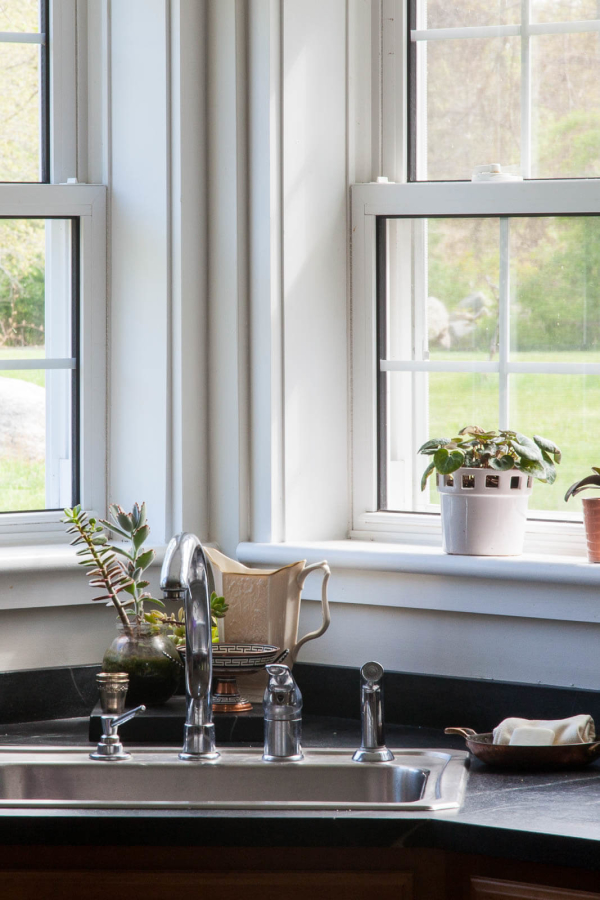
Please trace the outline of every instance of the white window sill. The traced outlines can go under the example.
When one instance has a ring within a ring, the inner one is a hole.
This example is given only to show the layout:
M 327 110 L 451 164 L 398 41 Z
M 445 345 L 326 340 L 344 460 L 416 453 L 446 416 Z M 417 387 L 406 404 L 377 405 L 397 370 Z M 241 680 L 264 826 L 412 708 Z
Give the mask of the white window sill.
M 280 566 L 305 558 L 310 564 L 326 558 L 333 571 L 330 587 L 330 600 L 336 602 L 493 615 L 590 622 L 598 622 L 597 590 L 600 585 L 600 566 L 589 564 L 585 557 L 527 554 L 517 557 L 475 557 L 446 555 L 440 547 L 355 540 L 276 544 L 260 543 L 240 543 L 237 549 L 238 559 L 247 565 Z M 420 580 L 412 576 L 428 576 L 427 587 L 421 590 Z M 318 586 L 315 581 L 314 596 L 306 592 L 311 599 L 318 599 Z
M 34 545 L 0 546 L 0 579 L 4 589 L 0 593 L 0 610 L 78 605 L 89 605 L 92 593 L 76 553 L 77 548 L 64 543 L 42 543 Z M 152 566 L 153 570 L 162 564 L 165 546 L 154 547 L 156 558 Z

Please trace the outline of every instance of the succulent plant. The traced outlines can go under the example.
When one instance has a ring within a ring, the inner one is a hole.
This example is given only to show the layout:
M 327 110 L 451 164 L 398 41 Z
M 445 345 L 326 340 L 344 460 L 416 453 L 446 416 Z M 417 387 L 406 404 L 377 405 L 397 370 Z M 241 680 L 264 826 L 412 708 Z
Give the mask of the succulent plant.
M 131 624 L 144 621 L 144 603 L 149 602 L 164 607 L 164 603 L 145 590 L 150 584 L 144 577 L 144 573 L 154 560 L 155 554 L 153 549 L 144 550 L 144 544 L 150 532 L 146 519 L 145 502 L 141 506 L 136 503 L 130 513 L 125 513 L 116 503 L 109 506 L 109 520 L 92 518 L 78 505 L 71 509 L 64 509 L 65 517 L 62 521 L 69 525 L 67 533 L 77 535 L 71 543 L 83 546 L 76 554 L 82 558 L 79 564 L 88 568 L 88 576 L 91 585 L 104 588 L 104 593 L 93 601 L 107 600 L 114 605 L 126 631 L 131 634 Z M 128 549 L 109 543 L 106 528 L 129 542 Z
M 594 474 L 587 476 L 571 485 L 566 492 L 564 497 L 565 501 L 568 501 L 570 497 L 575 496 L 582 491 L 591 488 L 596 488 L 600 489 L 600 467 L 593 466 L 592 470 Z
M 145 620 L 152 625 L 168 628 L 167 636 L 174 642 L 178 649 L 185 647 L 185 613 L 184 608 L 180 607 L 176 615 L 169 616 L 157 610 L 153 610 L 145 614 Z M 223 596 L 218 596 L 214 590 L 210 597 L 211 615 L 211 624 L 213 631 L 213 641 L 218 639 L 214 631 L 217 627 L 217 620 L 225 617 L 228 607 Z
M 524 472 L 546 483 L 552 484 L 556 478 L 555 465 L 561 462 L 561 452 L 553 442 L 537 435 L 530 438 L 520 433 L 507 430 L 497 431 L 487 431 L 477 426 L 467 426 L 451 439 L 445 438 L 431 439 L 422 445 L 417 453 L 433 457 L 422 476 L 421 489 L 424 490 L 429 476 L 434 470 L 443 475 L 449 475 L 461 467 L 472 468 L 487 468 L 497 471 L 506 471 L 514 468 Z

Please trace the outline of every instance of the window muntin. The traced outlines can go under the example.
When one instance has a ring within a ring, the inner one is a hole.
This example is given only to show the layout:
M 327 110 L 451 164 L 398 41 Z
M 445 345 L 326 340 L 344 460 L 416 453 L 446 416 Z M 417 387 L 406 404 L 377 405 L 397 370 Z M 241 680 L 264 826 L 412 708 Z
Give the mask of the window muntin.
M 62 219 L 0 218 L 0 513 L 60 509 L 77 501 L 79 491 L 78 476 L 78 346 L 76 304 L 78 293 L 78 220 Z
M 476 0 L 468 5 L 447 4 L 442 0 L 413 0 L 411 6 L 410 55 L 411 131 L 409 171 L 411 180 L 470 180 L 474 166 L 499 162 L 506 170 L 530 178 L 600 177 L 600 90 L 596 76 L 600 63 L 600 18 L 588 0 L 558 0 L 552 3 L 528 0 L 515 4 L 489 4 L 482 0 Z
M 0 95 L 0 182 L 45 182 L 49 180 L 49 137 L 48 133 L 49 113 L 48 34 L 48 0 L 7 0 L 0 11 L 0 81 L 2 88 Z
M 590 466 L 600 435 L 600 299 L 596 272 L 600 258 L 600 216 L 496 217 L 379 218 L 378 233 L 379 424 L 378 429 L 379 510 L 434 512 L 438 502 L 435 486 L 421 494 L 419 483 L 424 462 L 415 455 L 420 444 L 431 437 L 451 436 L 466 423 L 543 434 L 561 445 L 565 455 L 554 486 L 537 484 L 529 508 L 561 515 L 576 513 L 575 506 L 565 511 L 563 491 Z

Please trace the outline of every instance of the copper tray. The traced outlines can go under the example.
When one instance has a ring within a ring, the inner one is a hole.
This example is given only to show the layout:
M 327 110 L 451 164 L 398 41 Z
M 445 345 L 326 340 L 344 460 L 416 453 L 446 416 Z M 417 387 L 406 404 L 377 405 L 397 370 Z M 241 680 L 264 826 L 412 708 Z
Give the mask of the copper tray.
M 472 728 L 451 727 L 445 729 L 445 734 L 458 734 L 465 737 L 468 749 L 476 757 L 488 765 L 499 767 L 518 769 L 547 769 L 574 768 L 587 765 L 600 757 L 600 741 L 584 743 L 538 746 L 526 746 L 493 744 L 493 733 L 477 734 Z

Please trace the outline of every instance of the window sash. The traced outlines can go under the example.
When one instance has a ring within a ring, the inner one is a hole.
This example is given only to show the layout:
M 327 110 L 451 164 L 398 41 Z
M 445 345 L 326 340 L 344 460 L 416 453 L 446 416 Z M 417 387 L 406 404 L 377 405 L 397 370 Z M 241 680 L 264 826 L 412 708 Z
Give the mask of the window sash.
M 352 302 L 353 318 L 352 341 L 353 429 L 352 440 L 353 462 L 353 527 L 355 532 L 388 530 L 392 532 L 402 529 L 403 517 L 381 509 L 378 479 L 379 450 L 378 445 L 378 425 L 382 424 L 383 406 L 379 399 L 378 384 L 388 371 L 484 371 L 529 372 L 536 371 L 570 373 L 571 368 L 586 374 L 600 374 L 600 364 L 524 363 L 501 358 L 496 363 L 384 359 L 382 334 L 377 335 L 377 217 L 421 218 L 482 216 L 489 217 L 593 215 L 600 214 L 600 180 L 585 180 L 528 181 L 499 184 L 461 182 L 392 184 L 365 184 L 352 186 Z M 405 521 L 413 534 L 415 514 L 409 514 Z M 573 522 L 572 515 L 559 517 Z
M 79 465 L 79 500 L 87 509 L 98 512 L 106 508 L 105 468 L 106 463 L 106 188 L 102 186 L 76 185 L 0 184 L 0 216 L 8 218 L 24 217 L 74 219 L 73 230 L 79 229 L 79 260 L 74 255 L 73 262 L 80 276 L 73 279 L 75 291 L 79 285 L 80 298 L 73 297 L 75 324 L 73 356 L 34 360 L 2 361 L 1 368 L 45 368 L 50 370 L 67 369 L 74 373 L 72 395 L 73 410 L 79 414 L 79 453 L 74 446 L 73 474 L 76 479 Z M 36 512 L 4 513 L 0 515 L 0 538 L 15 540 L 28 533 L 33 537 L 53 531 L 63 531 L 61 510 L 45 510 Z
M 423 25 L 422 5 L 420 0 L 410 0 L 408 38 L 410 115 L 409 130 L 409 180 L 414 183 L 419 179 L 427 180 L 427 89 L 426 42 L 435 41 L 519 36 L 521 44 L 521 133 L 520 137 L 521 175 L 526 179 L 531 178 L 532 156 L 531 122 L 532 106 L 531 38 L 542 35 L 600 32 L 600 20 L 568 21 L 531 23 L 531 0 L 521 0 L 521 23 L 509 25 L 437 28 L 418 27 Z M 481 160 L 482 165 L 496 160 Z M 422 43 L 422 51 L 418 52 L 418 45 Z

